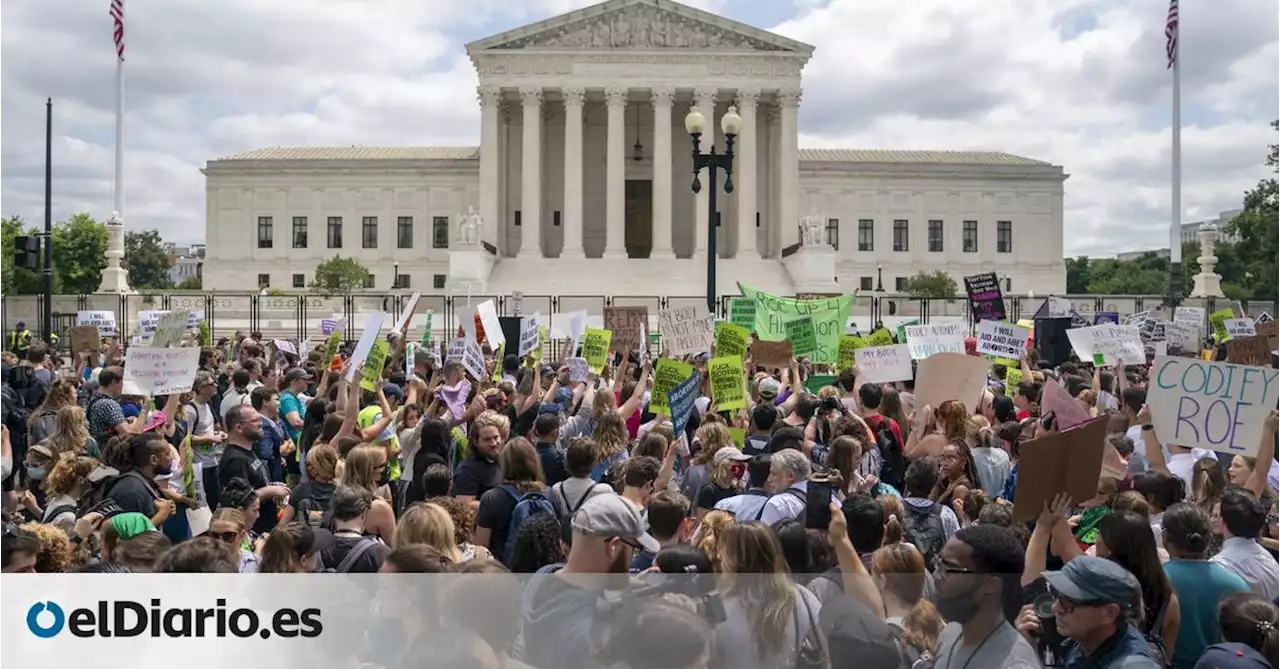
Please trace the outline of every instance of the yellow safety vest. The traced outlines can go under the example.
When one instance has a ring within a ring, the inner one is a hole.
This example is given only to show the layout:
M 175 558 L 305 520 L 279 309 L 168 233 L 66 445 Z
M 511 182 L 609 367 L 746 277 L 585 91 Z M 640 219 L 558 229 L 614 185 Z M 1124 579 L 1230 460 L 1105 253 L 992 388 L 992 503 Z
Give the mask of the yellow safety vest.
M 19 331 L 15 329 L 11 334 L 9 350 L 17 350 L 20 346 L 24 348 L 29 347 L 30 343 L 31 334 L 29 330 L 25 330 Z

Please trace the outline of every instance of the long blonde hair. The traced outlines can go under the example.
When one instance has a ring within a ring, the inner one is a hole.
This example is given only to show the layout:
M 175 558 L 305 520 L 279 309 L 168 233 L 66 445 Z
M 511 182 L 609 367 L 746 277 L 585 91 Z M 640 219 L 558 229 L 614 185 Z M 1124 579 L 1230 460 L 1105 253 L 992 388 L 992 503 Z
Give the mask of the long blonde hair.
M 699 444 L 699 450 L 691 464 L 708 464 L 719 449 L 728 446 L 735 446 L 733 438 L 724 424 L 712 422 L 701 425 L 695 433 L 695 439 Z
M 703 519 L 697 534 L 697 547 L 705 553 L 711 562 L 715 572 L 721 572 L 720 534 L 724 528 L 736 522 L 734 515 L 726 511 L 720 510 L 711 510 Z
M 718 534 L 723 573 L 727 575 L 726 594 L 740 598 L 747 612 L 751 628 L 756 631 L 755 640 L 756 655 L 761 659 L 785 652 L 785 644 L 797 603 L 797 586 L 793 583 L 778 536 L 770 527 L 759 522 L 729 524 Z
M 73 380 L 65 378 L 58 378 L 51 386 L 45 398 L 38 408 L 30 414 L 29 424 L 33 426 L 40 416 L 47 412 L 57 412 L 63 408 L 76 405 L 77 388 Z
M 599 459 L 604 459 L 621 452 L 625 452 L 629 441 L 628 435 L 625 423 L 616 411 L 607 411 L 598 416 L 592 437 L 599 449 Z
M 341 483 L 358 487 L 375 494 L 378 487 L 378 478 L 375 472 L 378 465 L 386 462 L 386 449 L 365 444 L 355 447 L 347 456 L 341 478 Z
M 65 453 L 72 453 L 76 455 L 83 455 L 84 447 L 90 436 L 87 427 L 85 411 L 79 406 L 73 404 L 58 409 L 55 415 L 53 427 L 47 441 L 57 457 Z
M 456 543 L 456 529 L 450 514 L 442 507 L 432 504 L 415 504 L 406 509 L 397 524 L 395 538 L 395 548 L 415 544 L 423 544 L 434 548 L 454 563 L 461 562 L 462 558 Z

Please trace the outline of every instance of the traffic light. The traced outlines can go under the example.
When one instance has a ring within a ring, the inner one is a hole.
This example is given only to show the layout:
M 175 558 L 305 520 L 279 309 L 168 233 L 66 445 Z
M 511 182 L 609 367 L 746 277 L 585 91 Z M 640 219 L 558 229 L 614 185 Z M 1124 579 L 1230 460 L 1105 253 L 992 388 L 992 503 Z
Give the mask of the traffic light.
M 18 236 L 14 238 L 15 255 L 14 262 L 16 267 L 34 270 L 39 268 L 40 237 L 36 236 Z

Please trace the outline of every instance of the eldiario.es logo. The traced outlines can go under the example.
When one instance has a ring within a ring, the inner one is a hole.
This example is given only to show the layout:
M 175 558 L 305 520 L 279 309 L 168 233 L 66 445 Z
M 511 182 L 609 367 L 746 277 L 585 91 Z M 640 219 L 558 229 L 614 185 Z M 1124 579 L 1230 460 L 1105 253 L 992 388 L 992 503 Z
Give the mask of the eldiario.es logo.
M 216 599 L 214 608 L 164 608 L 160 599 L 151 599 L 149 607 L 139 602 L 124 600 L 98 601 L 95 608 L 75 608 L 66 613 L 60 605 L 52 601 L 36 602 L 29 608 L 26 620 L 29 631 L 38 638 L 53 638 L 65 629 L 75 637 L 134 637 L 146 635 L 157 638 L 251 637 L 255 635 L 265 639 L 275 636 L 287 638 L 315 638 L 323 632 L 320 609 L 278 609 L 270 615 L 269 624 L 263 626 L 256 610 L 245 608 L 226 610 L 226 599 Z

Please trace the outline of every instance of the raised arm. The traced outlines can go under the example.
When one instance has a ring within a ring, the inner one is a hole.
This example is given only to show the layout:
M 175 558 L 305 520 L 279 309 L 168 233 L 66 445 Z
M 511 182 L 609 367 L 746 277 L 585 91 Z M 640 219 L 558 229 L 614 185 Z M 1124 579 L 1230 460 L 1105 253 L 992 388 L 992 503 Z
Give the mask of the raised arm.
M 622 405 L 618 410 L 621 417 L 624 421 L 639 410 L 643 405 L 643 400 L 644 394 L 651 372 L 651 363 L 646 360 L 642 368 L 641 376 L 634 389 L 632 394 Z
M 1255 458 L 1253 471 L 1243 487 L 1254 493 L 1260 499 L 1268 484 L 1267 479 L 1270 468 L 1279 421 L 1277 409 L 1272 409 L 1264 420 L 1264 426 Z
M 1071 498 L 1065 494 L 1057 494 L 1051 502 L 1045 503 L 1028 543 L 1021 584 L 1024 588 L 1039 579 L 1045 569 L 1050 539 L 1055 525 L 1063 520 L 1071 507 Z
M 1148 405 L 1144 404 L 1137 417 L 1141 426 L 1141 432 L 1145 454 L 1152 470 L 1171 475 L 1163 451 L 1152 423 L 1152 419 Z

